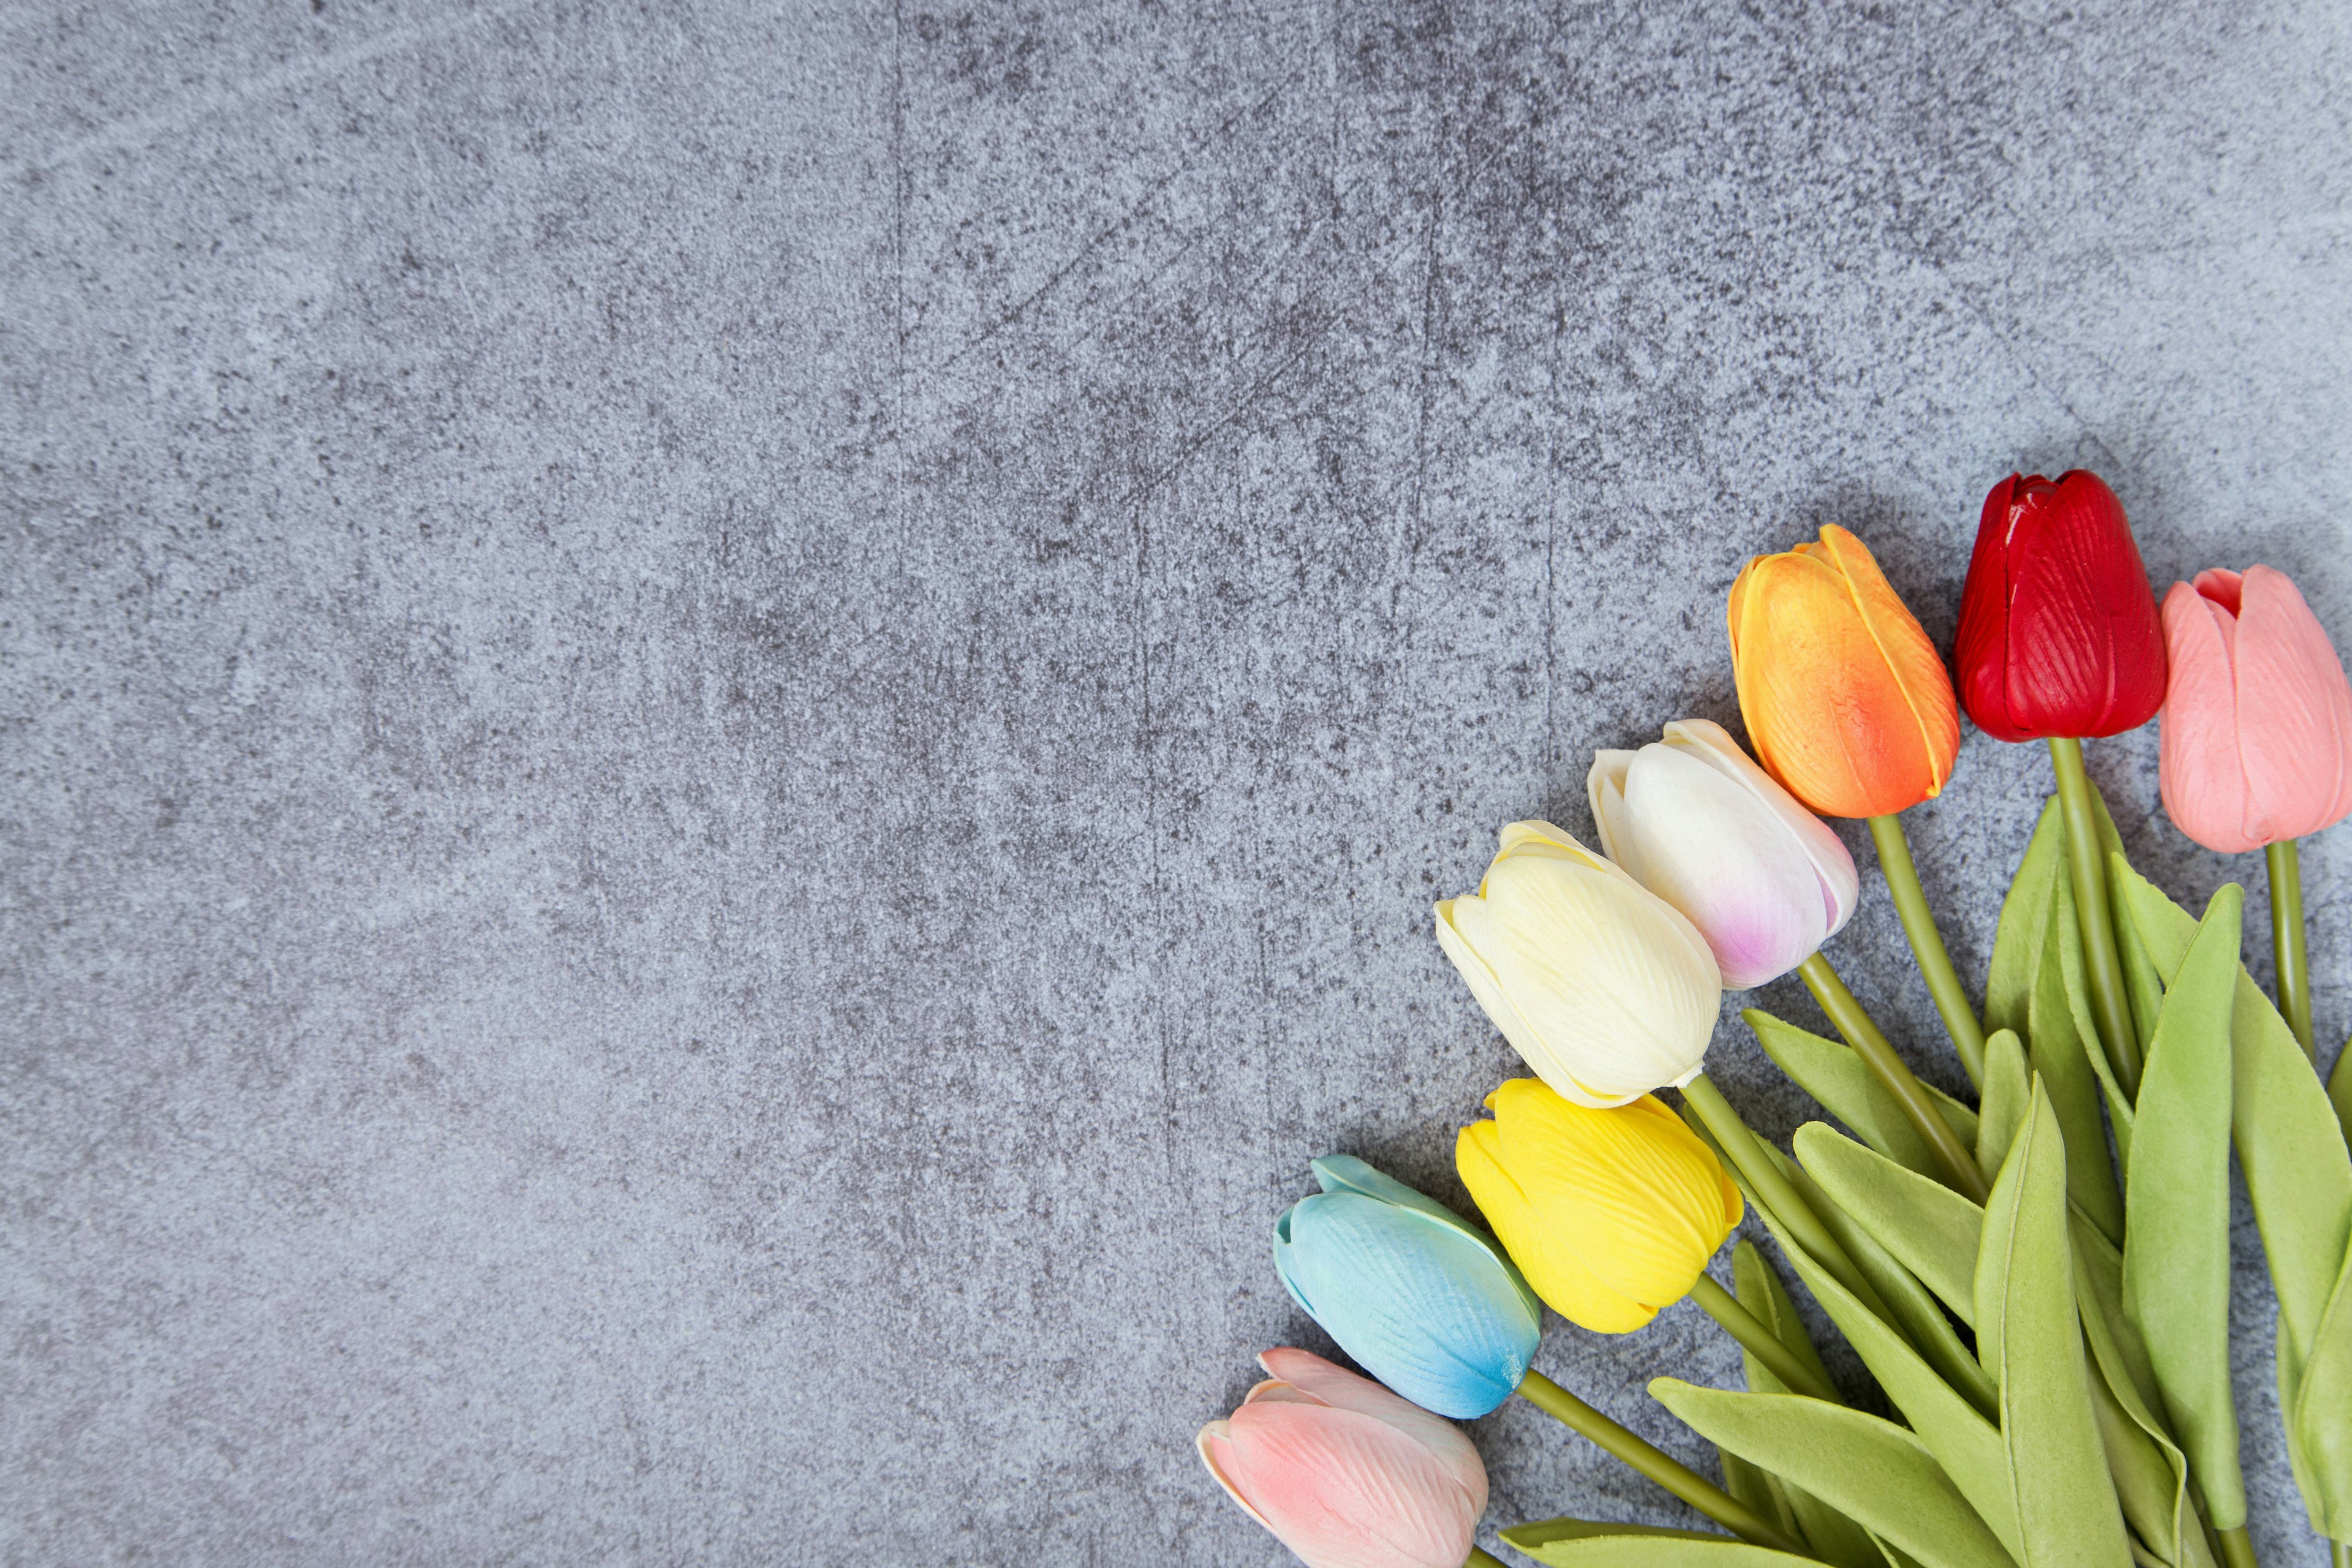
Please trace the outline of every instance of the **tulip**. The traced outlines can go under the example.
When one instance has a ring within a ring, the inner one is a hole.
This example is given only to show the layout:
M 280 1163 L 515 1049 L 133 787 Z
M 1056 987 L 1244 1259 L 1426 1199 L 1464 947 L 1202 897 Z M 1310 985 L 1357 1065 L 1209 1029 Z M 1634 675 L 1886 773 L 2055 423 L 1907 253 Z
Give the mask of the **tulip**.
M 2147 577 L 2120 502 L 2094 473 L 2077 468 L 2052 480 L 2013 474 L 1995 486 L 1986 499 L 1963 593 L 1955 647 L 1960 696 L 1969 716 L 1983 731 L 2003 741 L 2111 736 L 2137 727 L 2154 717 L 2166 697 L 2166 640 Z
M 2352 815 L 2352 691 L 2336 648 L 2292 581 L 2277 570 L 2256 564 L 2243 573 L 2211 569 L 2169 589 L 2161 614 L 2173 671 L 2160 729 L 2160 790 L 2168 813 L 2185 834 L 2210 849 L 2234 854 L 2315 834 Z
M 1526 1376 L 1540 1334 L 1540 1303 L 1498 1246 L 1440 1205 L 1353 1157 L 1334 1154 L 1312 1162 L 1322 1192 L 1293 1205 L 1276 1224 L 1275 1264 L 1287 1291 L 1355 1361 L 1407 1400 L 1444 1415 L 1465 1418 L 1486 1415 L 1509 1396 Z
M 2243 573 L 2210 569 L 2172 587 L 2163 603 L 2163 625 L 2170 656 L 2171 678 L 2160 727 L 2160 790 L 2168 816 L 2190 838 L 2221 853 L 2268 850 L 2280 1006 L 2308 1052 L 2314 1051 L 2296 841 L 2352 815 L 2352 690 L 2334 646 L 2289 577 L 2259 563 Z
M 1477 1451 L 1457 1428 L 1375 1384 L 1304 1350 L 1278 1347 L 1258 1357 L 1269 1378 L 1254 1386 L 1233 1415 L 1202 1427 L 1196 1445 L 1210 1472 L 1239 1505 L 1312 1568 L 1458 1568 L 1472 1555 L 1474 1529 L 1486 1504 L 1489 1484 Z
M 1462 1129 L 1456 1142 L 1456 1168 L 1477 1205 L 1541 1300 L 1569 1320 L 1598 1332 L 1622 1333 L 1645 1326 L 1662 1308 L 1687 1295 L 1743 1212 L 1740 1196 L 1711 1152 L 1680 1119 L 1653 1096 L 1608 1110 L 1571 1104 L 1532 1078 L 1506 1081 L 1485 1103 L 1496 1115 Z
M 1928 910 L 1896 814 L 1939 794 L 1952 770 L 1960 734 L 1952 686 L 1937 650 L 1857 538 L 1831 524 L 1816 542 L 1750 560 L 1733 584 L 1727 612 L 1736 685 L 1749 738 L 1763 766 L 1809 808 L 1822 815 L 1867 817 L 1907 939 L 1955 1047 L 1972 1077 L 1981 1079 L 1982 1029 Z
M 1615 865 L 1548 822 L 1528 821 L 1507 826 L 1477 893 L 1434 905 L 1436 938 L 1493 1023 L 1544 1080 L 1570 1101 L 1597 1108 L 1623 1104 L 1662 1086 L 1684 1083 L 1698 1072 L 1720 1008 L 1721 973 L 1706 941 L 1688 919 Z
M 1664 726 L 1664 740 L 1635 751 L 1601 750 L 1588 777 L 1588 790 L 1603 851 L 1611 860 L 1690 920 L 1714 952 L 1726 988 L 1745 990 L 1792 971 L 1844 925 L 1857 900 L 1859 878 L 1841 839 L 1750 759 L 1720 726 L 1706 720 L 1680 720 Z
M 1937 795 L 1950 774 L 1958 744 L 1958 712 L 1950 683 L 1936 649 L 1854 534 L 1831 524 L 1818 542 L 1750 560 L 1734 583 L 1728 606 L 1728 627 L 1739 701 L 1751 741 L 1764 767 L 1811 809 L 1823 815 L 1864 818 L 1890 815 Z
M 2093 1008 L 2105 1054 L 2128 1093 L 2136 1090 L 2140 1043 L 2129 1012 L 2080 739 L 2116 734 L 2146 723 L 2166 700 L 2166 640 L 2145 570 L 2120 502 L 2096 475 L 2077 468 L 2052 480 L 2013 474 L 1992 488 L 1984 503 L 1959 614 L 1954 655 L 1967 711 L 1981 729 L 2003 741 L 2047 740 L 2068 835 L 2069 859 Z
M 1312 1162 L 1322 1192 L 1293 1205 L 1276 1224 L 1276 1264 L 1287 1291 L 1360 1365 L 1413 1405 L 1458 1419 L 1484 1415 L 1516 1392 L 1744 1539 L 1779 1551 L 1803 1552 L 1770 1521 L 1528 1366 L 1541 1332 L 1541 1303 L 1499 1246 L 1439 1204 L 1354 1157 L 1333 1155 Z

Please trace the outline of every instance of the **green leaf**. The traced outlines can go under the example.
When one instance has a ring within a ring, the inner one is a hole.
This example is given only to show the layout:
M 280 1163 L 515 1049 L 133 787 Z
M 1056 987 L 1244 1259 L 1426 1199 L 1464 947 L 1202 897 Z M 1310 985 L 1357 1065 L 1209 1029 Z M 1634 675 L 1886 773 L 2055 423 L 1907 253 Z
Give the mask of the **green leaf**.
M 1850 1046 L 1812 1034 L 1756 1007 L 1742 1014 L 1769 1058 L 1794 1081 L 1874 1150 L 1920 1174 L 1936 1175 L 1941 1168 L 1900 1107 Z M 1973 1146 L 1977 1131 L 1977 1113 L 1927 1084 L 1928 1094 L 1963 1142 Z
M 1893 1325 L 1929 1363 L 1947 1384 L 1958 1390 L 1989 1419 L 1997 1406 L 1994 1384 L 1958 1337 L 1934 1295 L 1889 1252 L 1838 1206 L 1800 1165 L 1767 1144 L 1768 1152 L 1848 1254 L 1895 1316 Z
M 2022 1036 L 2029 1027 L 2029 1006 L 2041 973 L 2049 924 L 2049 910 L 2056 881 L 2063 877 L 2063 824 L 2058 800 L 2048 798 L 2003 903 L 1997 930 L 1985 995 L 1984 1022 L 1989 1033 L 2004 1027 Z
M 2207 1568 L 2210 1558 L 2187 1498 L 2187 1465 L 2178 1448 L 2136 1422 L 2095 1354 L 2089 1381 L 2102 1446 L 2126 1521 L 2137 1543 L 2137 1554 L 2171 1568 Z
M 1781 1280 L 1752 1242 L 1743 1238 L 1734 1246 L 1733 1256 L 1734 1294 L 1811 1371 L 1828 1382 L 1830 1376 Z M 1745 1373 L 1751 1388 L 1757 1392 L 1790 1393 L 1763 1364 L 1743 1352 Z
M 1724 1489 L 1738 1501 L 1795 1540 L 1805 1540 L 1784 1488 L 1778 1479 L 1730 1453 L 1718 1449 L 1717 1453 L 1724 1478 Z
M 2069 1192 L 2111 1239 L 2120 1242 L 2123 1233 L 2123 1206 L 2099 1114 L 2099 1099 L 2104 1089 L 2120 1147 L 2128 1152 L 2132 1112 L 2100 1051 L 2089 1001 L 2071 878 L 2060 879 L 2049 909 L 2051 930 L 2043 950 L 2043 967 L 2030 1006 L 2029 1060 L 2031 1068 L 2041 1076 L 2063 1133 L 2069 1154 Z
M 1919 1561 L 1927 1568 L 2012 1568 L 2013 1561 L 1916 1435 L 1878 1417 L 1802 1397 L 1730 1393 L 1703 1388 L 1672 1379 L 1656 1379 L 1649 1385 L 1653 1396 L 1699 1434 L 1812 1492 Z
M 2076 1300 L 2091 1359 L 2094 1396 L 2109 1467 L 2126 1518 L 2147 1561 L 2178 1568 L 2212 1568 L 2211 1552 L 2189 1496 L 2188 1460 L 2158 1410 L 2162 1404 L 2143 1343 L 2123 1308 L 2123 1255 L 2076 1209 L 2070 1214 Z
M 1761 1568 L 1809 1563 L 1812 1561 L 1750 1544 L 1723 1535 L 1664 1528 L 1599 1522 L 1563 1518 L 1515 1526 L 1499 1531 L 1503 1542 L 1542 1563 L 1590 1568 Z
M 1840 1285 L 1831 1273 L 1778 1228 L 1774 1216 L 1766 1212 L 1765 1221 L 1805 1282 L 1948 1476 L 2006 1547 L 2014 1550 L 2021 1542 L 2000 1431 L 1929 1364 L 1906 1339 Z
M 2235 1142 L 2279 1304 L 2277 1354 L 2283 1409 L 2294 1409 L 2305 1363 L 2313 1355 L 2352 1247 L 2352 1154 L 2312 1064 L 2268 998 L 2241 966 L 2236 975 L 2231 1018 L 2232 1054 L 2231 1119 Z M 2118 858 L 2111 860 L 2111 874 L 2126 888 L 2130 910 L 2159 975 L 2170 985 L 2199 932 L 2196 921 Z
M 2352 1539 L 2352 1257 L 2347 1258 L 2290 1400 L 2282 1380 L 2282 1394 L 2293 1467 L 2315 1531 L 2337 1541 Z
M 2327 1091 L 2347 1144 L 2352 1146 L 2352 1040 L 2347 1040 L 2347 1046 L 2340 1053 L 2336 1066 L 2327 1082 Z
M 2077 1302 L 2084 1319 L 2086 1340 L 2096 1363 L 2108 1372 L 2110 1384 L 2137 1421 L 2168 1446 L 2177 1447 L 2169 1427 L 2159 1414 L 2163 1402 L 2144 1343 L 2123 1302 L 2123 1253 L 2076 1210 L 2072 1211 Z
M 1975 1282 L 1979 1353 L 2000 1384 L 2001 1429 L 2027 1568 L 2097 1564 L 2110 1568 L 2129 1557 L 2125 1531 L 2092 1405 L 2073 1283 L 2068 1235 L 2067 1168 L 2063 1135 L 2045 1089 L 2037 1083 L 2031 1113 L 1995 1184 L 1987 1209 Z
M 2128 914 L 2126 892 L 2112 875 L 2107 881 L 2108 898 L 2128 1000 L 2143 1059 L 2153 1039 L 2163 988 L 2154 964 Z M 2111 860 L 2123 858 L 2122 840 L 2102 794 L 2095 788 L 2090 792 L 2096 815 L 2103 855 Z
M 2005 1027 L 1993 1031 L 1987 1038 L 1985 1055 L 1986 1072 L 1976 1150 L 1979 1167 L 1988 1184 L 1995 1178 L 2027 1113 L 2031 1098 L 2031 1078 L 2021 1043 L 2016 1032 Z
M 2216 892 L 2166 994 L 2137 1103 L 2134 1145 L 2127 1167 L 2130 1204 L 2124 1253 L 2124 1300 L 2147 1350 L 2172 1428 L 2180 1435 L 2212 1523 L 2224 1531 L 2244 1525 L 2245 1500 L 2238 1458 L 2239 1436 L 2229 1365 L 2231 1021 L 2241 942 L 2242 888 L 2231 883 Z
M 1973 1279 L 1984 1210 L 1940 1182 L 1913 1172 L 1838 1134 L 1823 1123 L 1811 1122 L 1798 1129 L 1793 1140 L 1798 1159 L 1830 1197 L 1967 1322 L 1974 1322 Z
M 1799 1532 L 1822 1560 L 1841 1568 L 1881 1568 L 1881 1554 L 1869 1532 L 1809 1492 L 1776 1479 L 1734 1456 L 1725 1455 L 1727 1479 L 1734 1465 L 1756 1476 L 1764 1477 L 1795 1515 Z M 1743 1239 L 1733 1249 L 1734 1294 L 1811 1370 L 1828 1382 L 1828 1373 L 1782 1283 L 1752 1243 Z M 1761 1363 L 1742 1350 L 1746 1383 L 1752 1392 L 1781 1394 L 1790 1392 Z

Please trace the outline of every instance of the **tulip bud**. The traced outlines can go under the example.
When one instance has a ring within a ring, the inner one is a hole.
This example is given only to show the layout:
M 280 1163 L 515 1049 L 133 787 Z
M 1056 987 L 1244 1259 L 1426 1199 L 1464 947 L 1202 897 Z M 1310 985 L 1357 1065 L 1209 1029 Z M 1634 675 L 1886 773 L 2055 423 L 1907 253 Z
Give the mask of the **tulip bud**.
M 2076 468 L 2053 482 L 2039 475 L 2006 478 L 1987 496 L 1965 585 L 1954 649 L 1960 695 L 1969 717 L 1986 732 L 2004 741 L 2108 736 L 2136 728 L 2153 717 L 2166 698 L 2166 641 L 2144 566 L 2119 500 L 2094 473 Z
M 1727 615 L 1736 684 L 1749 738 L 1763 766 L 1809 808 L 1822 815 L 1854 817 L 1891 815 L 1937 795 L 1950 774 L 1959 739 L 1957 706 L 1948 677 L 1933 645 L 1854 534 L 1831 524 L 1817 542 L 1750 560 L 1732 586 Z
M 1489 1017 L 1538 1074 L 1568 1099 L 1593 1107 L 1621 1104 L 1664 1085 L 1685 1083 L 1698 1072 L 1720 1008 L 1721 976 L 1710 948 L 1691 921 L 1622 870 L 1549 822 L 1527 821 L 1507 826 L 1478 892 L 1434 905 L 1437 939 Z
M 2185 834 L 2208 848 L 2233 854 L 2316 833 L 2352 814 L 2352 690 L 2335 647 L 2288 576 L 2257 564 L 2242 574 L 2211 569 L 2172 587 L 2163 603 L 2163 626 L 2169 650 L 2170 680 L 2160 725 L 2160 790 L 2167 812 Z
M 1312 1163 L 1323 1192 L 1295 1204 L 1276 1223 L 1276 1265 L 1288 1292 L 1355 1361 L 1407 1400 L 1444 1415 L 1464 1418 L 1485 1415 L 1508 1397 L 1525 1376 L 1540 1334 L 1540 1308 L 1535 1296 L 1496 1245 L 1437 1203 L 1351 1156 L 1327 1156 Z
M 1464 1127 L 1456 1141 L 1456 1168 L 1482 1212 L 1540 1298 L 1567 1319 L 1596 1332 L 1626 1332 L 1644 1326 L 1665 1306 L 1685 1296 L 1744 1211 L 1739 1194 L 1706 1145 L 1655 1098 L 1646 1096 L 1619 1109 L 1593 1110 L 1570 1103 L 1533 1079 L 1506 1081 L 1486 1102 L 1496 1117 Z
M 1794 969 L 1846 923 L 1857 901 L 1858 878 L 1852 858 L 1838 837 L 1745 754 L 1722 727 L 1703 719 L 1667 723 L 1664 740 L 1635 751 L 1602 750 L 1589 774 L 1588 789 L 1603 850 L 1611 860 L 1688 919 L 1713 950 L 1726 989 L 1755 987 Z
M 1475 1448 L 1455 1426 L 1378 1385 L 1304 1350 L 1278 1347 L 1258 1357 L 1269 1377 L 1252 1388 L 1232 1417 L 1204 1426 L 1196 1442 L 1204 1464 L 1231 1497 L 1311 1568 L 1461 1568 L 1489 1496 L 1486 1474 Z

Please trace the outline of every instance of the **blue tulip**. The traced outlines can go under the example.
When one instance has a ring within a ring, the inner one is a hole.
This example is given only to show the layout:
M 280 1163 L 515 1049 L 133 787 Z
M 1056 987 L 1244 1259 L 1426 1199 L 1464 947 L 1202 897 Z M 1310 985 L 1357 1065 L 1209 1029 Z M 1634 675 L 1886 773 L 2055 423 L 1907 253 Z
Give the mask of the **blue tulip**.
M 1512 1394 L 1527 1373 L 1540 1335 L 1539 1300 L 1495 1242 L 1431 1199 L 1351 1156 L 1328 1156 L 1312 1163 L 1323 1192 L 1295 1204 L 1276 1224 L 1276 1268 L 1290 1294 L 1358 1363 L 1407 1400 L 1457 1420 L 1486 1415 Z

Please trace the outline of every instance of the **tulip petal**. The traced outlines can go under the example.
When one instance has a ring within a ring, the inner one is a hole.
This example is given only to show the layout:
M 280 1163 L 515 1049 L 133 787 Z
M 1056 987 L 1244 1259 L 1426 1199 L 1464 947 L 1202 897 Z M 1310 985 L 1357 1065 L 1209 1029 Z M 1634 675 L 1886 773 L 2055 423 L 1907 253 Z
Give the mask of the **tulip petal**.
M 2155 714 L 2166 698 L 2166 639 L 2139 553 L 2120 502 L 2096 474 L 2076 468 L 2052 482 L 2037 475 L 2006 479 L 1988 497 L 1964 594 L 1957 656 L 1972 717 L 1990 734 L 2012 742 L 2052 736 L 2102 737 L 2138 727 Z
M 1538 1215 L 1504 1162 L 1500 1129 L 1496 1121 L 1481 1121 L 1461 1129 L 1456 1144 L 1456 1168 L 1474 1199 L 1546 1303 L 1564 1317 L 1593 1332 L 1622 1333 L 1642 1328 L 1654 1319 L 1658 1309 L 1605 1285 L 1585 1263 L 1580 1238 Z
M 2243 574 L 2236 647 L 2238 742 L 2250 804 L 2248 833 L 2266 843 L 2304 837 L 2331 826 L 2352 811 L 2352 691 L 2335 647 L 2290 578 L 2259 563 Z
M 1525 1080 L 1513 1080 L 1497 1103 L 1505 1160 L 1552 1237 L 1575 1245 L 1596 1279 L 1623 1296 L 1658 1308 L 1685 1295 L 1727 1234 L 1722 1171 L 1709 1150 L 1653 1096 L 1617 1110 L 1599 1111 L 1574 1106 Z
M 1205 1425 L 1196 1436 L 1196 1448 L 1208 1470 L 1233 1500 L 1262 1526 L 1271 1531 L 1273 1526 L 1236 1486 L 1227 1471 L 1232 1457 L 1230 1421 L 1219 1420 Z
M 1540 1321 L 1530 1310 L 1508 1268 L 1482 1243 L 1423 1214 L 1345 1192 L 1308 1197 L 1289 1211 L 1289 1242 L 1278 1247 L 1278 1264 L 1297 1296 L 1350 1357 L 1405 1398 L 1444 1415 L 1465 1418 L 1484 1415 L 1510 1395 L 1524 1376 L 1539 1336 Z
M 1833 816 L 1865 816 L 1896 812 L 1938 794 L 1956 757 L 1958 738 L 1957 701 L 1936 650 L 1854 536 L 1833 525 L 1823 530 L 1821 542 L 1751 561 L 1735 585 L 1729 606 L 1735 679 L 1750 737 L 1764 767 L 1811 809 Z
M 1488 1480 L 1478 1453 L 1466 1436 L 1451 1422 L 1409 1402 L 1373 1381 L 1345 1370 L 1309 1351 L 1278 1346 L 1263 1352 L 1258 1359 L 1266 1373 L 1302 1397 L 1378 1419 L 1412 1438 L 1445 1468 L 1471 1502 L 1474 1513 L 1483 1513 L 1488 1498 Z
M 1624 784 L 1636 752 L 1625 750 L 1602 750 L 1596 752 L 1594 763 L 1588 773 L 1588 798 L 1604 855 L 1645 886 L 1650 884 L 1637 860 L 1625 814 Z
M 1493 951 L 1500 942 L 1493 928 L 1492 910 L 1482 897 L 1471 896 L 1439 902 L 1433 908 L 1436 938 L 1443 952 L 1451 960 L 1494 1026 L 1524 1055 L 1527 1048 L 1519 1042 L 1535 1038 L 1533 1029 L 1508 995 L 1482 951 Z
M 1738 781 L 1679 748 L 1656 743 L 1640 750 L 1627 777 L 1628 832 L 1647 888 L 1688 918 L 1706 940 L 1717 962 L 1725 988 L 1746 989 L 1786 973 L 1817 949 L 1827 937 L 1827 909 L 1813 864 L 1777 815 Z
M 2231 613 L 2183 583 L 2175 583 L 2161 605 L 2169 666 L 2168 696 L 2159 723 L 2159 785 L 2166 811 L 2177 827 L 2201 845 L 2223 853 L 2241 853 L 2260 846 L 2249 833 L 2250 798 L 2239 751 L 2236 678 L 2229 632 Z
M 1858 901 L 1859 878 L 1853 858 L 1839 836 L 1754 761 L 1720 725 L 1707 720 L 1676 720 L 1664 727 L 1664 743 L 1684 749 L 1730 777 L 1769 808 L 1795 837 L 1820 879 L 1827 936 L 1834 936 L 1846 923 Z
M 1370 1415 L 1346 1409 L 1261 1403 L 1245 1405 L 1226 1423 L 1228 1430 L 1215 1445 L 1213 1471 L 1308 1568 L 1459 1568 L 1472 1543 L 1478 1510 L 1451 1471 L 1407 1435 Z

